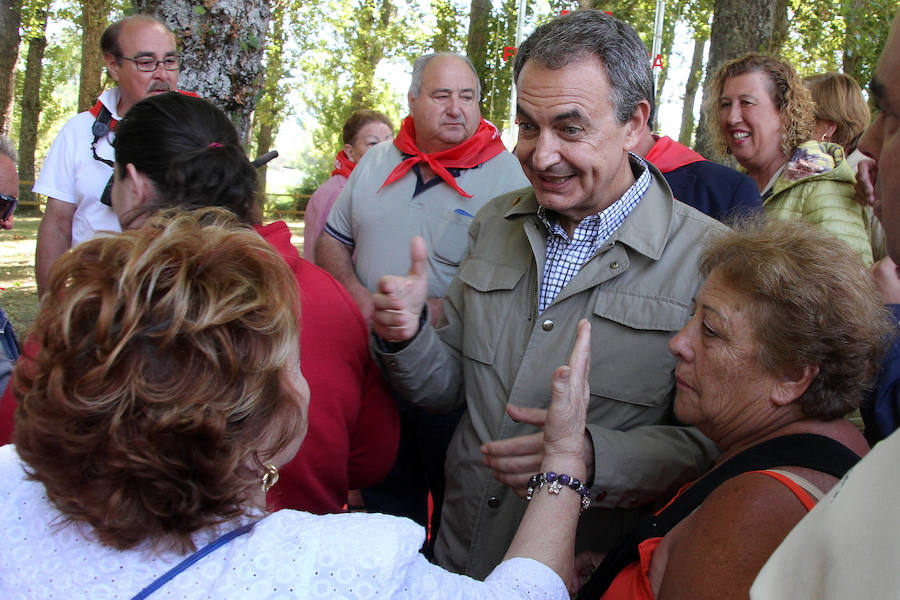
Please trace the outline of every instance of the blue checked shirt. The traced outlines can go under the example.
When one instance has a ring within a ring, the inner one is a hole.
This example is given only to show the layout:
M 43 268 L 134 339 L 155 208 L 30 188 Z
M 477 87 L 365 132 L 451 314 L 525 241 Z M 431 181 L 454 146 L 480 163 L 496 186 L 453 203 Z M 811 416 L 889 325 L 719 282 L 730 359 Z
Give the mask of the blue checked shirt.
M 586 217 L 578 223 L 570 240 L 554 214 L 540 206 L 537 214 L 549 232 L 546 244 L 545 266 L 539 292 L 539 310 L 541 314 L 559 293 L 571 280 L 580 269 L 618 229 L 630 213 L 638 204 L 650 186 L 651 176 L 645 162 L 634 154 L 630 154 L 631 166 L 641 170 L 635 182 L 622 197 L 600 213 Z

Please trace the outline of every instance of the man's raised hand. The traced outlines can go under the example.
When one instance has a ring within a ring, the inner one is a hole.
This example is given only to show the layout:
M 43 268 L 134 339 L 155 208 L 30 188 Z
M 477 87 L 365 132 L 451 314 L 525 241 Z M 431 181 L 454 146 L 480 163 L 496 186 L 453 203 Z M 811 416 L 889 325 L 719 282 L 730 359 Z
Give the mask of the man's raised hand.
M 373 295 L 374 311 L 372 321 L 373 332 L 384 340 L 390 342 L 403 342 L 412 339 L 419 330 L 420 316 L 424 307 L 427 293 L 427 251 L 424 238 L 417 236 L 412 239 L 410 246 L 411 267 L 407 276 L 384 276 L 378 281 L 377 290 Z

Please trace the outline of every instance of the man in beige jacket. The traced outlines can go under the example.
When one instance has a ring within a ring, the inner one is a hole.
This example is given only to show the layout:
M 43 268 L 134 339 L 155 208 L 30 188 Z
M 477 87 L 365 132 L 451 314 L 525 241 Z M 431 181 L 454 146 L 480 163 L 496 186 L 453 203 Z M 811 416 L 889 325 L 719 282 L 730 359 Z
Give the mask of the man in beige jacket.
M 479 211 L 469 231 L 468 254 L 449 288 L 443 306 L 444 315 L 436 330 L 429 325 L 425 307 L 425 248 L 420 238 L 412 244 L 412 268 L 406 277 L 384 277 L 373 299 L 375 346 L 395 391 L 405 400 L 434 410 L 467 409 L 448 450 L 444 515 L 435 553 L 441 565 L 482 579 L 501 560 L 525 509 L 524 494 L 529 477 L 540 469 L 543 421 L 550 398 L 550 375 L 571 349 L 580 317 L 592 321 L 591 398 L 583 452 L 594 502 L 579 524 L 578 548 L 607 549 L 645 506 L 704 471 L 716 453 L 712 444 L 696 431 L 674 424 L 671 409 L 675 362 L 666 345 L 688 319 L 693 297 L 702 282 L 696 266 L 700 239 L 723 225 L 674 199 L 660 172 L 630 152 L 649 116 L 652 82 L 647 50 L 632 28 L 600 11 L 577 11 L 540 27 L 520 47 L 513 66 L 518 95 L 519 141 L 515 152 L 533 187 L 497 197 Z

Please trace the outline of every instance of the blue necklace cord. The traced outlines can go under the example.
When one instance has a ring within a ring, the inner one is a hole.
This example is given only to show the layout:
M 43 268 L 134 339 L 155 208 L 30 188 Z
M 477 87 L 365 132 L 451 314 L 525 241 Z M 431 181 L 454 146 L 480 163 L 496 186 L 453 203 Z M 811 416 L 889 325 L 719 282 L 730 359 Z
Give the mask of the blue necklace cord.
M 257 520 L 234 529 L 218 538 L 206 546 L 186 558 L 178 564 L 152 582 L 131 599 L 134 600 L 142 600 L 146 598 L 176 576 L 187 569 L 200 560 L 220 547 L 226 544 L 235 538 L 247 533 L 257 524 Z

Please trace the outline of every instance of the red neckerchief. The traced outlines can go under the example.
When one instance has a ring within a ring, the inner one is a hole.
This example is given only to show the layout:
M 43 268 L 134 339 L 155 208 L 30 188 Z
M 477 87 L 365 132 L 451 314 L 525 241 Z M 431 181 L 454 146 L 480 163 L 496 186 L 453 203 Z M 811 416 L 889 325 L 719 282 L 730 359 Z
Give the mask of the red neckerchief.
M 93 105 L 89 111 L 90 113 L 95 119 L 98 118 L 103 106 L 102 102 L 98 99 L 97 102 Z M 110 115 L 109 130 L 111 131 L 115 131 L 118 122 L 119 121 Z
M 423 161 L 445 182 L 461 195 L 468 198 L 472 197 L 457 185 L 455 179 L 446 168 L 471 168 L 483 163 L 506 150 L 496 126 L 482 118 L 479 125 L 473 135 L 456 146 L 447 150 L 427 154 L 420 151 L 415 144 L 415 129 L 412 117 L 408 115 L 403 121 L 399 134 L 394 140 L 394 145 L 403 153 L 411 156 L 399 164 L 388 176 L 381 188 L 403 177 L 413 165 Z
M 703 156 L 687 147 L 673 140 L 667 136 L 661 136 L 647 154 L 644 158 L 658 168 L 661 173 L 667 173 L 686 165 L 692 163 L 706 160 Z
M 339 175 L 349 178 L 350 175 L 356 164 L 347 157 L 345 151 L 341 150 L 336 156 L 334 165 L 335 169 L 331 173 L 332 176 Z
M 103 107 L 102 102 L 98 99 L 94 105 L 89 110 L 90 114 L 96 119 L 99 115 Z M 111 131 L 115 131 L 118 121 L 118 120 L 112 117 L 110 119 L 109 127 Z M 181 90 L 174 90 L 179 93 L 191 97 L 199 97 L 197 93 Z

